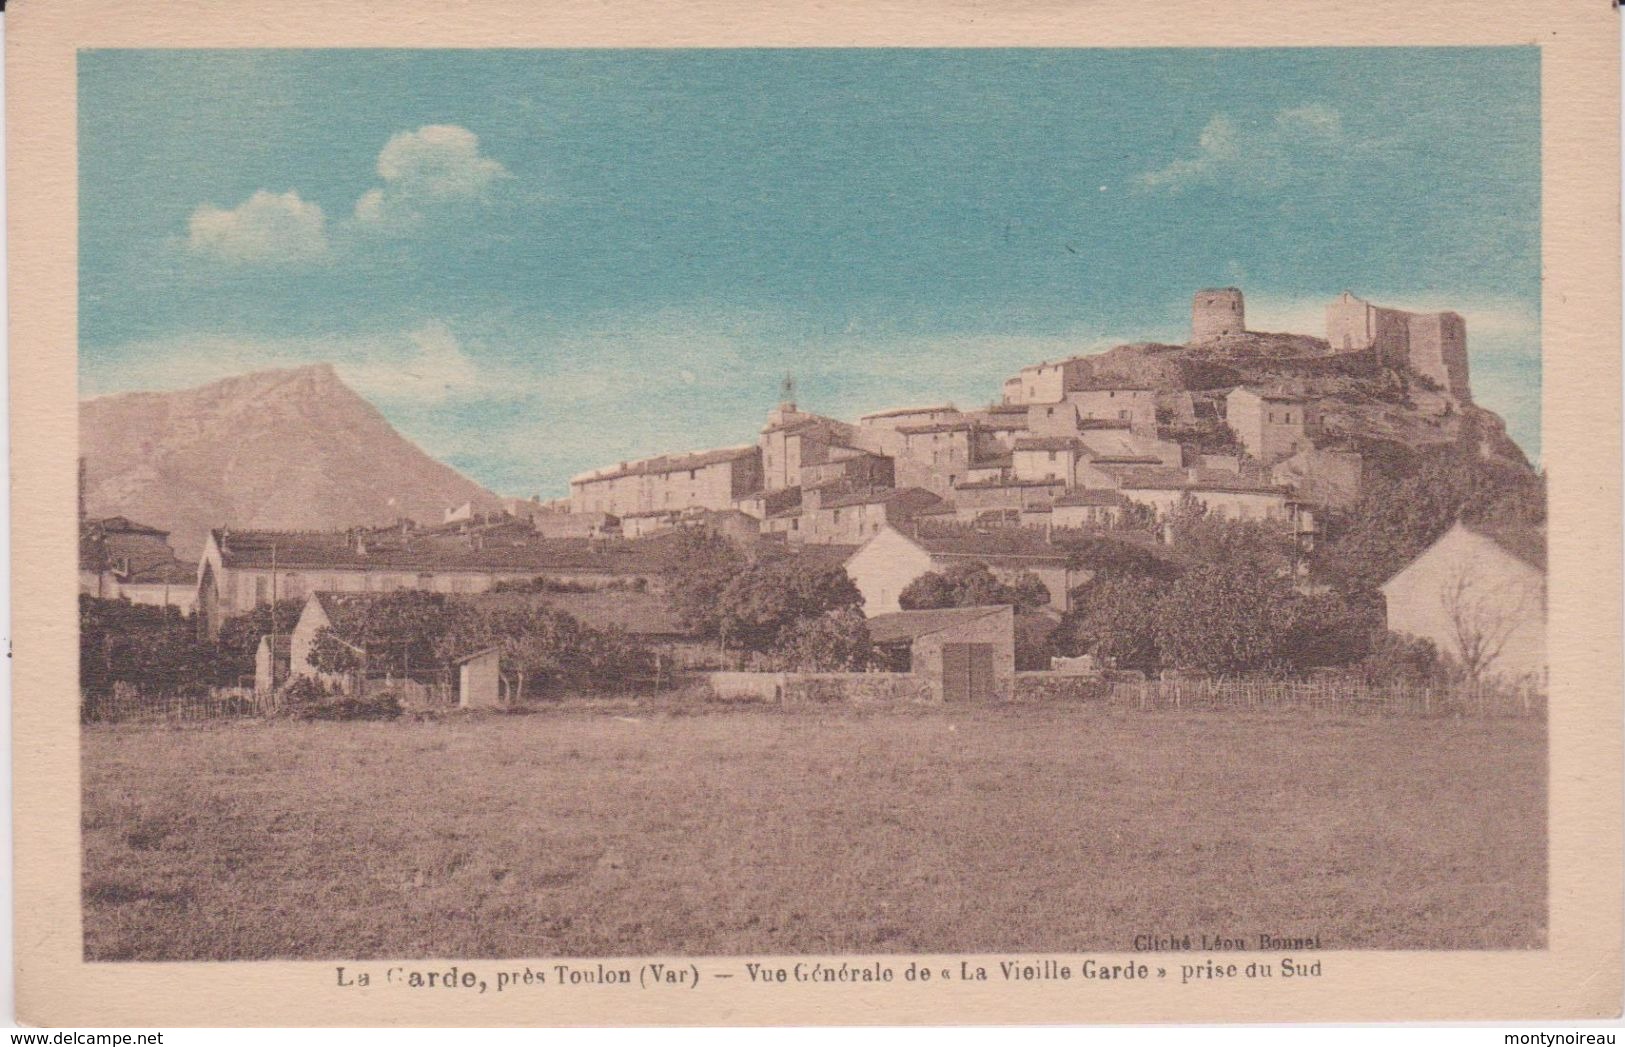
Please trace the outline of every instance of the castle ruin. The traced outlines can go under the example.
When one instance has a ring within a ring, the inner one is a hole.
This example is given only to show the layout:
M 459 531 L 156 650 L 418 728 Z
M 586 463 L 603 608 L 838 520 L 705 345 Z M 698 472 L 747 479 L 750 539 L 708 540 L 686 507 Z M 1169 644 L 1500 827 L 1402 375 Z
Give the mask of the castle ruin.
M 1471 402 L 1464 318 L 1452 311 L 1422 314 L 1376 306 L 1345 291 L 1327 306 L 1327 341 L 1336 353 L 1372 351 L 1383 366 L 1404 367 L 1436 384 L 1459 403 Z
M 1199 344 L 1246 333 L 1242 290 L 1232 287 L 1200 290 L 1194 295 L 1192 311 L 1191 344 Z

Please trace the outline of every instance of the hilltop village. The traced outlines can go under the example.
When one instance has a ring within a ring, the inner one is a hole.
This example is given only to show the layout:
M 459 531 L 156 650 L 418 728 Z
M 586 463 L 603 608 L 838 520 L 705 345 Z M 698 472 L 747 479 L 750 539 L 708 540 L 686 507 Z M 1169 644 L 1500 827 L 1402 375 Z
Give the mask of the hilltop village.
M 975 567 L 1009 583 L 1042 584 L 1043 613 L 1061 617 L 1090 576 L 1066 544 L 1077 537 L 1116 531 L 1149 543 L 1176 513 L 1276 525 L 1306 555 L 1322 537 L 1327 517 L 1354 506 L 1384 457 L 1432 445 L 1472 446 L 1478 456 L 1530 472 L 1496 415 L 1472 406 L 1464 320 L 1453 312 L 1418 314 L 1374 305 L 1345 292 L 1327 304 L 1325 338 L 1249 331 L 1242 290 L 1222 287 L 1195 293 L 1187 344 L 1127 344 L 1103 353 L 1029 364 L 1005 380 L 995 403 L 969 408 L 939 404 L 878 410 L 850 422 L 803 411 L 788 397 L 769 413 L 754 440 L 729 447 L 618 462 L 571 478 L 569 498 L 509 500 L 500 511 L 463 503 L 429 526 L 411 522 L 328 531 L 211 530 L 196 568 L 175 562 L 162 531 L 119 517 L 85 521 L 81 544 L 81 591 L 196 612 L 200 634 L 217 637 L 223 622 L 282 600 L 309 600 L 304 644 L 336 613 L 329 597 L 408 590 L 467 595 L 528 584 L 581 594 L 564 601 L 583 621 L 661 643 L 682 643 L 685 628 L 659 594 L 684 546 L 676 539 L 697 528 L 726 537 L 752 557 L 766 555 L 843 568 L 861 596 L 868 619 L 908 612 L 899 598 L 926 574 Z M 272 623 L 265 660 L 302 666 L 300 631 Z M 1404 624 L 1406 610 L 1389 607 L 1390 625 Z M 1423 623 L 1411 631 L 1444 633 L 1443 625 Z M 1513 555 L 1508 571 L 1531 561 Z

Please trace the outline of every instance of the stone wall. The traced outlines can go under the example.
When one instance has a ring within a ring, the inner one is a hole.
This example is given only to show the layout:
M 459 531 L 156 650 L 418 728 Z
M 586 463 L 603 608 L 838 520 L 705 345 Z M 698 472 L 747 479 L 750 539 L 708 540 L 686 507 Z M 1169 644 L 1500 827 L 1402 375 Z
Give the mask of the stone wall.
M 776 703 L 788 705 L 821 704 L 876 705 L 883 704 L 928 703 L 940 700 L 927 679 L 910 673 L 861 673 L 718 672 L 707 675 L 707 683 L 720 700 Z
M 1063 701 L 1105 701 L 1110 692 L 1111 685 L 1100 675 L 1082 676 L 1070 673 L 1050 671 L 1020 671 L 1015 674 L 1014 701 L 1021 702 Z

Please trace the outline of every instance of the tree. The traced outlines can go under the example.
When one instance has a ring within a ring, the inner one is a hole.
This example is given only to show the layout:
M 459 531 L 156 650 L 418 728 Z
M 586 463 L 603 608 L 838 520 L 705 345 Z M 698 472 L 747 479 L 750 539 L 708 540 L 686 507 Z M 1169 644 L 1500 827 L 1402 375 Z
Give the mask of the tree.
M 739 574 L 723 589 L 719 597 L 718 632 L 725 647 L 765 653 L 777 646 L 784 631 L 800 619 L 813 618 L 832 612 L 861 609 L 863 597 L 843 568 L 836 566 L 814 566 L 793 557 L 774 562 L 756 562 Z
M 177 608 L 135 604 L 126 599 L 103 599 L 81 594 L 79 602 L 80 682 L 82 691 L 95 696 L 110 693 L 117 682 L 150 690 L 177 691 L 204 688 L 214 678 L 215 662 L 213 647 L 197 640 L 194 617 L 182 615 Z
M 305 605 L 305 599 L 290 598 L 256 606 L 250 611 L 227 618 L 222 622 L 215 644 L 217 662 L 216 681 L 222 684 L 236 684 L 241 677 L 253 674 L 256 670 L 256 655 L 261 639 L 274 631 L 283 636 L 290 635 Z
M 715 639 L 720 633 L 723 591 L 750 565 L 747 558 L 729 539 L 706 528 L 681 528 L 673 538 L 674 548 L 672 557 L 664 578 L 668 601 L 674 614 L 698 636 Z
M 1277 575 L 1289 575 L 1295 558 L 1295 540 L 1289 525 L 1282 521 L 1233 520 L 1207 512 L 1204 506 L 1188 496 L 1169 520 L 1174 552 L 1189 561 L 1245 567 L 1256 572 Z
M 1469 559 L 1455 563 L 1440 583 L 1440 595 L 1461 669 L 1470 681 L 1478 682 L 1487 676 L 1513 634 L 1538 613 L 1538 594 L 1528 585 L 1517 579 L 1498 580 L 1477 561 Z
M 782 629 L 771 659 L 776 667 L 786 670 L 810 672 L 860 672 L 868 667 L 872 650 L 866 621 L 860 611 L 852 606 L 817 616 L 798 619 Z
M 1094 577 L 1137 575 L 1160 581 L 1170 581 L 1180 573 L 1181 567 L 1167 553 L 1143 541 L 1135 541 L 1113 535 L 1092 535 L 1063 541 L 1060 546 L 1066 550 L 1069 569 L 1076 571 L 1087 571 Z
M 1286 581 L 1259 573 L 1246 566 L 1205 564 L 1184 573 L 1157 604 L 1156 642 L 1161 662 L 1167 666 L 1215 672 L 1237 672 L 1277 667 L 1287 608 L 1294 595 Z
M 927 572 L 908 584 L 899 595 L 899 604 L 903 609 L 914 610 L 977 606 L 1010 605 L 1021 611 L 1034 611 L 1050 603 L 1049 591 L 1038 577 L 1029 571 L 1022 571 L 1008 583 L 1001 581 L 986 564 L 979 562 L 952 565 L 943 572 Z
M 1464 442 L 1408 455 L 1373 470 L 1352 510 L 1329 517 L 1332 536 L 1317 550 L 1313 564 L 1318 575 L 1346 590 L 1374 589 L 1418 555 L 1457 521 L 1526 526 L 1544 524 L 1546 507 L 1545 479 L 1525 467 L 1482 458 L 1472 443 Z
M 1097 659 L 1120 668 L 1150 671 L 1157 666 L 1159 658 L 1157 631 L 1160 603 L 1168 584 L 1152 577 L 1138 574 L 1106 575 L 1099 576 L 1073 591 L 1070 610 L 1064 617 L 1052 641 L 1058 652 L 1067 655 L 1093 654 Z

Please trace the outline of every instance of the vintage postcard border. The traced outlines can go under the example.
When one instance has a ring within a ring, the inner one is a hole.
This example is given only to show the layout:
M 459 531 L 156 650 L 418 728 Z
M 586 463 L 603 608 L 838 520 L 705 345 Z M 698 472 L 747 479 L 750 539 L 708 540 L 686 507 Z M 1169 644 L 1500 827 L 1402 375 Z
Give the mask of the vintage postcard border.
M 18 1010 L 25 1021 L 62 1025 L 751 1024 L 1510 1019 L 1606 1017 L 1620 1012 L 1620 748 L 1619 55 L 1617 15 L 1601 2 L 1294 3 L 1042 4 L 751 5 L 724 0 L 676 5 L 562 2 L 536 8 L 513 0 L 459 4 L 407 2 L 129 5 L 105 0 L 19 0 L 7 14 L 11 287 Z M 86 965 L 80 949 L 78 720 L 63 684 L 76 676 L 72 574 L 76 427 L 76 49 L 121 47 L 1004 46 L 1356 46 L 1538 44 L 1543 65 L 1544 439 L 1551 503 L 1550 948 L 1527 953 L 1324 953 L 1328 976 L 1310 982 L 1220 983 L 1191 989 L 1130 983 L 743 987 L 714 981 L 683 993 L 566 992 L 505 997 L 337 991 L 331 963 Z

